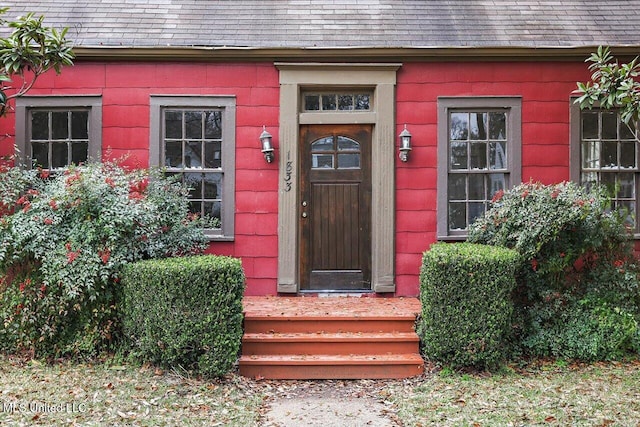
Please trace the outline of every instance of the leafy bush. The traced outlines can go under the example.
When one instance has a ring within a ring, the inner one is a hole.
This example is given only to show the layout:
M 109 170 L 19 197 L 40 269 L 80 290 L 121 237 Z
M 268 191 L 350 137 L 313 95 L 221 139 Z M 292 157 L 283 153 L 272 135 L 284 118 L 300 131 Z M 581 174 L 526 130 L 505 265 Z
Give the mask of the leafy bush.
M 118 331 L 117 306 L 119 298 L 119 269 L 126 263 L 142 259 L 201 252 L 207 241 L 198 221 L 188 218 L 187 190 L 178 184 L 163 178 L 160 173 L 137 170 L 127 171 L 113 163 L 97 164 L 69 168 L 65 172 L 49 176 L 48 171 L 24 171 L 18 168 L 5 169 L 0 175 L 0 199 L 5 216 L 0 218 L 0 310 L 5 322 L 0 325 L 0 348 L 6 351 L 30 351 L 39 355 L 91 354 L 110 344 Z
M 420 277 L 422 310 L 419 331 L 425 355 L 453 367 L 471 366 L 485 368 L 494 367 L 508 357 L 513 307 L 511 295 L 516 285 L 515 275 L 520 261 L 518 253 L 508 249 L 464 243 L 437 243 L 424 254 Z
M 636 341 L 637 328 L 635 320 L 640 308 L 637 271 L 626 225 L 626 213 L 612 210 L 610 200 L 605 189 L 598 187 L 588 190 L 573 183 L 563 183 L 547 186 L 535 183 L 527 183 L 497 194 L 485 216 L 470 226 L 469 242 L 489 244 L 515 249 L 522 255 L 524 261 L 519 273 L 519 286 L 515 297 L 522 350 L 533 356 L 554 356 L 592 360 L 614 358 L 627 351 Z
M 209 376 L 222 376 L 230 370 L 237 359 L 242 335 L 242 302 L 245 280 L 240 260 L 228 257 L 205 255 L 201 256 L 142 261 L 125 266 L 122 282 L 124 294 L 124 305 L 123 318 L 125 335 L 133 356 L 166 367 L 179 366 Z

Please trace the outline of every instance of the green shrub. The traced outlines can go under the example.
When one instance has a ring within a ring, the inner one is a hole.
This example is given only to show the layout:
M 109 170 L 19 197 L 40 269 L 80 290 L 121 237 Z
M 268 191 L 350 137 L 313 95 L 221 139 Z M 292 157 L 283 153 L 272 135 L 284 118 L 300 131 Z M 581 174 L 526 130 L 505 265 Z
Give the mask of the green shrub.
M 0 349 L 7 351 L 28 351 L 37 356 L 92 355 L 112 344 L 120 331 L 117 310 L 120 289 L 117 283 L 121 266 L 135 260 L 201 252 L 208 243 L 199 221 L 189 217 L 187 189 L 155 172 L 139 170 L 128 171 L 112 163 L 93 163 L 50 175 L 48 171 L 24 170 L 17 168 L 0 169 L 0 210 L 6 214 L 0 218 L 0 311 L 4 321 L 0 326 Z
M 208 376 L 221 376 L 230 371 L 237 359 L 242 335 L 242 302 L 245 280 L 240 260 L 228 257 L 205 255 L 201 256 L 142 261 L 128 265 L 124 268 L 122 281 L 124 295 L 123 318 L 125 338 L 134 357 L 166 367 L 180 367 Z
M 550 185 L 527 183 L 497 194 L 485 216 L 476 221 L 470 228 L 469 241 L 516 249 L 524 257 L 518 278 L 518 290 L 515 296 L 516 311 L 519 316 L 517 327 L 522 350 L 529 356 L 552 356 L 588 360 L 610 359 L 619 357 L 634 347 L 640 303 L 638 288 L 638 275 L 627 229 L 628 213 L 612 210 L 607 190 L 601 186 L 588 190 L 573 183 Z
M 520 260 L 518 253 L 508 249 L 464 243 L 436 243 L 424 254 L 420 277 L 421 289 L 422 314 L 418 329 L 425 356 L 453 367 L 469 366 L 483 368 L 495 367 L 508 357 L 513 308 L 511 295 L 516 285 L 515 276 Z

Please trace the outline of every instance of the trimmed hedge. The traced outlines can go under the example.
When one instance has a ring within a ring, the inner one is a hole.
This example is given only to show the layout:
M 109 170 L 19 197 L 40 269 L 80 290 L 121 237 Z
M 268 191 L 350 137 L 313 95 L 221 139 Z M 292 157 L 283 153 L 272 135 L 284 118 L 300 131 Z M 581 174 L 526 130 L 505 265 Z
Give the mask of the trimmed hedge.
M 509 356 L 509 341 L 513 310 L 512 293 L 516 286 L 515 274 L 520 264 L 520 257 L 517 252 L 509 249 L 468 243 L 436 243 L 424 254 L 420 277 L 422 312 L 418 330 L 422 342 L 424 356 L 455 368 L 463 367 L 492 368 L 502 363 Z
M 241 344 L 243 315 L 242 300 L 245 284 L 245 279 L 240 260 L 235 258 L 209 255 L 141 261 L 127 265 L 124 269 L 122 280 L 124 296 L 123 326 L 125 339 L 133 357 L 165 367 L 181 366 L 185 369 L 207 376 L 221 376 L 229 372 L 236 362 Z

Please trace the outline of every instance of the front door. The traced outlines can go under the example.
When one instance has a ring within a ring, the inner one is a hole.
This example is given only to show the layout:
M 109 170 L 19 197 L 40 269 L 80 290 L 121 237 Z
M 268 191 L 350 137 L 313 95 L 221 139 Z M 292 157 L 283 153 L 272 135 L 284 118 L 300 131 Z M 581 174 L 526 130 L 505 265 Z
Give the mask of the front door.
M 299 187 L 301 192 L 299 221 L 300 241 L 300 289 L 320 291 L 358 291 L 371 290 L 371 141 L 372 125 L 306 125 L 300 127 L 300 160 L 301 170 Z

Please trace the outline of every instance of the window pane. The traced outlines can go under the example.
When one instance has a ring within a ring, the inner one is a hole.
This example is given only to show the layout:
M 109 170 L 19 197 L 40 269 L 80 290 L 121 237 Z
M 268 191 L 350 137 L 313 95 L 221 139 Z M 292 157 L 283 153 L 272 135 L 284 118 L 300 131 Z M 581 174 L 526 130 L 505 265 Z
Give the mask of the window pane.
M 186 145 L 185 152 L 184 160 L 186 168 L 202 168 L 202 157 L 201 159 L 202 151 L 202 141 L 188 141 Z
M 470 127 L 468 122 L 469 118 L 467 113 L 451 113 L 450 128 L 450 140 L 467 140 L 469 133 L 468 128 Z
M 187 111 L 184 115 L 185 119 L 185 137 L 189 139 L 202 139 L 203 135 L 202 130 L 202 112 Z
M 622 142 L 620 145 L 621 149 L 620 160 L 620 166 L 624 168 L 636 168 L 636 142 Z
M 220 168 L 222 165 L 221 159 L 222 155 L 221 147 L 222 145 L 220 141 L 214 142 L 209 142 L 205 144 L 205 168 Z
M 450 202 L 449 205 L 449 230 L 464 230 L 467 228 L 466 217 L 466 203 Z
M 349 169 L 360 168 L 360 154 L 356 153 L 351 154 L 338 154 L 338 169 Z
M 71 111 L 72 134 L 71 139 L 88 139 L 88 111 Z
M 616 186 L 615 173 L 600 173 L 600 184 L 606 187 L 609 196 L 615 199 L 617 193 Z
M 449 200 L 467 200 L 466 181 L 467 175 L 463 174 L 450 174 L 448 182 L 448 196 Z
M 357 95 L 355 95 L 355 109 L 358 110 L 369 110 L 370 108 L 370 99 L 369 95 L 361 94 Z
M 489 115 L 489 139 L 496 140 L 504 140 L 507 138 L 506 119 L 506 113 L 502 112 L 490 112 Z
M 627 226 L 633 227 L 635 222 L 636 215 L 635 206 L 635 201 L 618 201 L 616 204 L 616 208 L 621 211 L 625 213 L 626 215 L 624 222 Z
M 165 146 L 165 166 L 170 167 L 182 167 L 182 141 L 166 141 Z
M 337 105 L 336 104 L 336 95 L 331 94 L 333 95 L 322 95 L 322 109 L 325 110 L 330 110 L 328 111 L 336 110 Z
M 333 137 L 327 137 L 319 139 L 311 144 L 311 150 L 315 152 L 318 151 L 333 151 L 334 149 L 334 141 Z
M 587 141 L 582 143 L 582 168 L 600 168 L 600 145 L 599 141 Z
M 619 125 L 620 139 L 635 139 L 635 132 L 632 125 L 631 126 L 621 121 L 620 121 Z
M 312 168 L 316 169 L 321 168 L 334 168 L 333 161 L 334 158 L 332 154 L 312 154 Z
M 475 140 L 487 140 L 487 124 L 488 118 L 487 113 L 470 113 L 470 139 Z
M 635 188 L 634 173 L 619 173 L 618 176 L 618 191 L 617 198 L 624 198 L 629 199 L 635 197 Z
M 487 144 L 485 143 L 475 142 L 470 144 L 471 148 L 470 169 L 487 169 Z
M 485 203 L 483 202 L 481 203 L 469 203 L 469 224 L 471 224 L 477 219 L 483 216 L 485 212 Z
M 221 226 L 221 202 L 217 201 L 211 202 L 203 202 L 203 217 L 206 222 L 206 227 L 209 228 L 219 229 Z
M 618 126 L 617 117 L 617 112 L 602 112 L 602 139 L 614 139 L 614 140 L 618 138 L 617 130 Z
M 486 200 L 485 183 L 484 174 L 469 174 L 469 200 Z
M 489 145 L 490 152 L 489 153 L 489 169 L 505 169 L 508 167 L 507 163 L 506 142 L 490 142 Z
M 360 147 L 358 142 L 352 139 L 346 137 L 340 136 L 338 136 L 338 150 L 341 151 L 358 151 Z
M 36 111 L 32 112 L 31 131 L 31 140 L 49 140 L 49 125 L 48 120 L 49 114 L 46 112 L 39 112 Z
M 49 159 L 48 150 L 49 144 L 45 143 L 31 143 L 32 151 L 32 161 L 34 167 L 41 167 L 47 169 L 49 168 Z
M 467 161 L 467 154 L 468 144 L 465 142 L 451 142 L 451 148 L 450 163 L 451 169 L 467 169 L 468 166 Z
M 602 168 L 609 168 L 609 167 L 613 168 L 618 166 L 617 153 L 617 148 L 618 144 L 615 142 L 609 142 L 606 141 L 602 142 L 601 165 Z
M 88 142 L 76 142 L 71 144 L 72 153 L 72 157 L 71 162 L 77 165 L 81 163 L 86 163 L 88 160 Z
M 493 197 L 498 190 L 506 190 L 506 174 L 489 174 L 489 199 Z
M 201 201 L 192 201 L 190 202 L 189 203 L 189 212 L 195 214 L 196 214 L 200 217 L 202 216 L 202 212 L 203 208 L 202 203 Z
M 52 168 L 63 168 L 69 164 L 68 153 L 68 147 L 66 142 L 59 143 L 51 143 L 52 151 Z
M 206 199 L 217 199 L 221 198 L 222 192 L 222 174 L 218 173 L 209 173 L 204 175 L 204 193 L 203 197 Z
M 222 139 L 222 126 L 221 122 L 222 118 L 222 113 L 219 111 L 209 111 L 205 113 L 205 138 L 210 139 Z
M 165 137 L 172 139 L 180 139 L 183 137 L 182 132 L 182 111 L 170 111 L 165 111 Z
M 338 100 L 338 109 L 341 110 L 353 110 L 354 108 L 353 100 L 353 96 L 351 95 L 339 95 Z
M 581 182 L 583 186 L 585 186 L 586 189 L 590 191 L 598 182 L 598 174 L 595 172 L 583 172 L 581 175 Z
M 316 111 L 320 110 L 320 99 L 319 95 L 305 95 L 304 100 L 305 105 L 304 109 L 308 111 Z
M 599 114 L 596 112 L 582 112 L 582 139 L 599 139 L 598 125 L 599 121 Z
M 203 192 L 203 187 L 202 183 L 203 179 L 203 174 L 199 173 L 185 173 L 184 175 L 185 183 L 190 189 L 189 193 L 189 197 L 195 199 L 202 199 L 203 197 L 202 190 Z
M 69 135 L 68 134 L 68 112 L 52 112 L 52 139 L 55 140 L 67 139 Z

